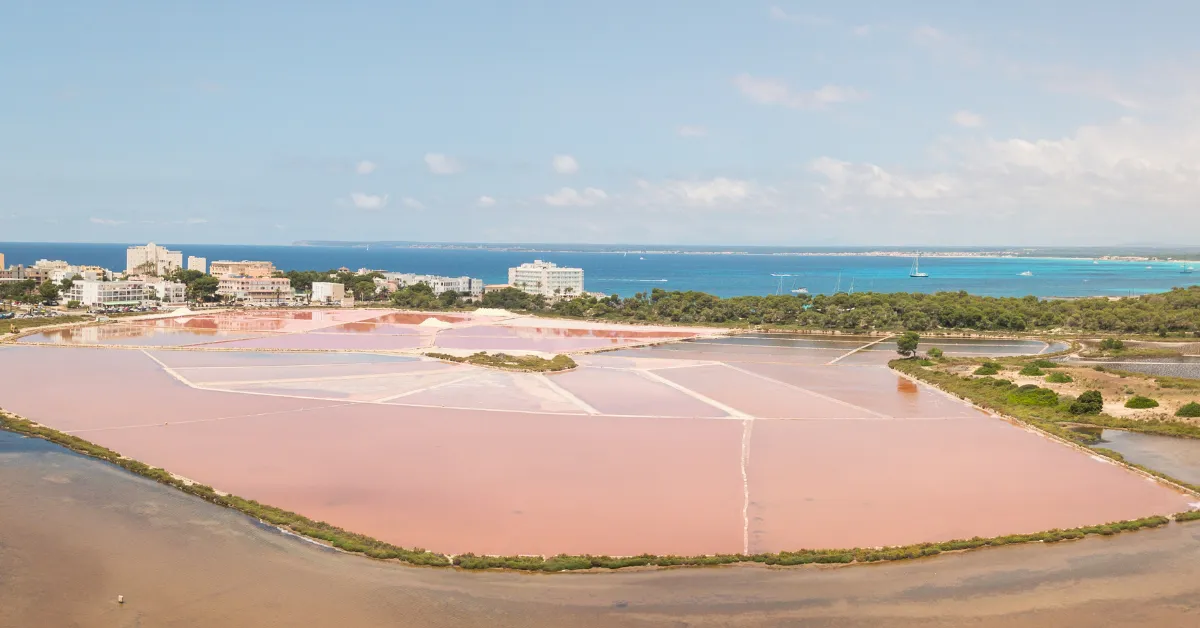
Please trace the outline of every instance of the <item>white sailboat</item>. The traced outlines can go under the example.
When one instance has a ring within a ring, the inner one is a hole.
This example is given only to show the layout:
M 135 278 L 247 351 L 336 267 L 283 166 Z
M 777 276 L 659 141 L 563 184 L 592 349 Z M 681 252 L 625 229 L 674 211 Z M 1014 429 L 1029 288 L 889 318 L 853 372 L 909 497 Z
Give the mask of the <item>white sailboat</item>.
M 910 270 L 910 277 L 915 278 L 927 278 L 929 277 L 928 273 L 921 272 L 919 268 L 919 261 L 920 253 L 918 253 Z
M 1031 276 L 1034 274 L 1029 270 L 1019 273 L 1019 276 Z
M 1190 265 L 1182 267 L 1179 273 L 1184 274 L 1193 274 L 1195 270 L 1193 266 Z

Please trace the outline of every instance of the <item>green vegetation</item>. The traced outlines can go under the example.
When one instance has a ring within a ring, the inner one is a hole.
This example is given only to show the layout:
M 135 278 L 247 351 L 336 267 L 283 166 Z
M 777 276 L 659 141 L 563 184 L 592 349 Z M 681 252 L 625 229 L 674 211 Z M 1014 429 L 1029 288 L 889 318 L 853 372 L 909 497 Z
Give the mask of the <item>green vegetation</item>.
M 82 305 L 80 301 L 76 300 L 69 300 L 66 305 L 67 309 L 78 309 Z
M 1155 384 L 1162 388 L 1168 389 L 1191 390 L 1200 390 L 1200 380 L 1165 376 L 1159 376 L 1154 378 Z
M 897 353 L 906 357 L 910 357 L 916 354 L 920 339 L 920 335 L 913 331 L 906 331 L 899 336 L 896 341 L 897 347 Z
M 482 307 L 503 309 L 517 311 L 539 311 L 545 309 L 548 301 L 541 295 L 533 295 L 511 287 L 484 294 L 481 303 Z M 610 312 L 595 308 L 578 312 L 571 308 L 559 307 L 555 311 L 562 315 L 580 317 L 593 316 L 602 318 Z
M 75 323 L 94 320 L 90 317 L 81 315 L 61 315 L 63 316 L 44 317 L 17 319 L 8 319 L 0 321 L 0 333 L 9 332 L 19 332 L 30 328 L 48 325 L 58 325 Z
M 465 553 L 452 558 L 426 550 L 403 548 L 252 500 L 218 492 L 211 487 L 184 481 L 164 470 L 124 457 L 110 449 L 0 411 L 0 429 L 50 441 L 79 453 L 111 463 L 135 474 L 169 486 L 217 505 L 227 507 L 303 536 L 320 540 L 339 549 L 379 559 L 392 559 L 415 565 L 438 567 L 455 566 L 464 569 L 505 569 L 552 572 L 601 568 L 700 566 L 748 563 L 785 566 L 820 563 L 847 564 L 912 559 L 949 552 L 1033 542 L 1051 543 L 1082 538 L 1089 535 L 1109 535 L 1170 524 L 1171 518 L 1156 516 L 1063 530 L 1057 529 L 1037 533 L 966 539 L 892 547 L 812 550 L 745 555 L 729 554 L 694 556 L 657 556 L 648 554 L 626 557 L 560 555 L 548 558 L 537 556 L 490 557 Z M 1200 519 L 1200 511 L 1188 511 L 1173 516 L 1179 522 Z
M 1130 398 L 1124 405 L 1126 408 L 1139 409 L 1145 409 L 1158 407 L 1159 403 L 1154 399 L 1138 395 Z
M 1059 403 L 1059 398 L 1057 393 L 1050 389 L 1040 387 L 1031 384 L 1027 384 L 1019 387 L 1008 394 L 1008 402 L 1023 406 L 1039 406 L 1046 407 L 1055 406 Z
M 1103 409 L 1103 399 L 1101 393 L 1095 390 L 1084 391 L 1069 407 L 1069 413 L 1076 415 L 1088 415 L 1099 414 Z
M 455 291 L 448 290 L 439 295 L 435 295 L 432 287 L 425 283 L 417 283 L 403 287 L 391 294 L 390 300 L 394 306 L 406 309 L 419 310 L 445 310 L 457 308 L 463 305 L 462 295 Z
M 1018 374 L 1022 376 L 1041 376 L 1045 373 L 1037 366 L 1033 364 L 1028 364 L 1021 369 Z
M 198 270 L 192 270 L 179 268 L 174 270 L 168 275 L 167 279 L 185 284 L 186 297 L 189 301 L 211 303 L 219 300 L 216 294 L 219 287 L 219 279 Z
M 973 375 L 984 376 L 989 376 L 996 375 L 1001 371 L 1003 367 L 1000 363 L 989 361 L 985 361 L 974 371 Z
M 1070 375 L 1062 372 L 1053 372 L 1047 375 L 1045 381 L 1049 383 L 1070 383 L 1074 381 Z
M 1036 359 L 1029 363 L 1028 365 L 1043 369 L 1050 369 L 1062 367 L 1062 364 L 1046 359 Z
M 1175 416 L 1180 417 L 1193 418 L 1200 417 L 1200 403 L 1196 402 L 1191 402 L 1182 406 L 1176 411 Z
M 1106 351 L 1123 351 L 1125 347 L 1123 340 L 1112 338 L 1107 338 L 1102 340 L 1099 344 L 1100 349 Z
M 502 353 L 490 354 L 482 351 L 469 356 L 463 357 L 440 353 L 426 353 L 428 357 L 455 362 L 508 370 L 539 372 L 554 372 L 567 370 L 577 367 L 576 363 L 570 356 L 561 354 L 548 359 L 537 356 L 514 356 Z
M 935 359 L 939 359 L 943 357 L 944 353 L 941 349 L 936 347 L 932 347 L 925 352 L 928 358 Z

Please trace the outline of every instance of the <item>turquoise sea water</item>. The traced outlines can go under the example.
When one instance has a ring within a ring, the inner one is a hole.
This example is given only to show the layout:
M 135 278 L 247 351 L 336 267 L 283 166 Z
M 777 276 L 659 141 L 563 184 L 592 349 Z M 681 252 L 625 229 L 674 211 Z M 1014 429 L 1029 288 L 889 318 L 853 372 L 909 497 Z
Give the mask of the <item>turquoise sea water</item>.
M 507 268 L 536 258 L 585 269 L 586 290 L 627 296 L 656 288 L 671 290 L 696 290 L 720 296 L 763 295 L 803 287 L 813 294 L 841 291 L 912 292 L 960 291 L 993 296 L 1121 296 L 1165 291 L 1175 286 L 1200 285 L 1200 272 L 1181 275 L 1179 263 L 1101 261 L 1095 264 L 1092 259 L 1008 258 L 922 258 L 921 269 L 931 276 L 923 279 L 909 278 L 911 258 L 883 256 L 815 256 L 752 254 L 620 253 L 582 252 L 546 253 L 465 249 L 304 246 L 164 245 L 170 248 L 209 259 L 257 259 L 273 261 L 280 269 L 323 270 L 340 266 L 482 278 L 486 283 L 505 283 Z M 125 244 L 0 243 L 8 264 L 30 264 L 40 258 L 63 259 L 75 264 L 96 264 L 118 270 L 125 269 Z M 781 279 L 771 274 L 792 275 Z

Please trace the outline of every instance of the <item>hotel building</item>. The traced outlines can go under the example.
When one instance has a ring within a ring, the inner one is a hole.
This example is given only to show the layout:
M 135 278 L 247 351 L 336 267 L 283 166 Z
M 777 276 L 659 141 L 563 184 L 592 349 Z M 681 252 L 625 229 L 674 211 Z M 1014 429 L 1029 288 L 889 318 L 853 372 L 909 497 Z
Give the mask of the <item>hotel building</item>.
M 526 263 L 508 270 L 509 285 L 531 294 L 540 294 L 549 298 L 564 296 L 578 296 L 584 294 L 584 271 L 580 268 L 559 267 L 553 263 L 536 260 L 531 263 Z
M 341 304 L 345 299 L 345 288 L 344 284 L 336 282 L 314 282 L 312 285 L 311 303 L 334 304 Z
M 431 287 L 435 295 L 439 295 L 447 291 L 454 291 L 462 295 L 468 295 L 472 297 L 480 297 L 483 292 L 483 280 L 465 276 L 459 277 L 451 277 L 405 273 L 385 272 L 383 280 L 389 283 L 393 282 L 400 288 L 419 283 L 425 283 Z
M 218 260 L 210 263 L 209 274 L 218 277 L 223 277 L 229 275 L 258 278 L 270 278 L 276 271 L 273 263 L 266 261 L 250 261 L 246 260 L 238 261 Z
M 146 246 L 132 246 L 127 249 L 127 258 L 126 275 L 155 275 L 162 276 L 183 267 L 183 257 L 181 251 L 172 251 L 149 242 Z
M 207 273 L 207 261 L 205 257 L 189 256 L 187 260 L 187 269 L 201 272 L 202 273 Z
M 294 293 L 288 278 L 260 277 L 252 277 L 236 275 L 225 275 L 220 278 L 217 295 L 239 303 L 254 305 L 265 305 L 290 303 L 293 299 Z M 217 266 L 218 262 L 213 262 L 213 268 Z
M 181 283 L 162 280 L 154 282 L 132 281 L 101 281 L 89 279 L 75 280 L 62 298 L 69 301 L 77 301 L 86 306 L 117 307 L 138 306 L 153 302 L 152 295 L 164 304 L 181 304 L 185 302 L 186 287 Z

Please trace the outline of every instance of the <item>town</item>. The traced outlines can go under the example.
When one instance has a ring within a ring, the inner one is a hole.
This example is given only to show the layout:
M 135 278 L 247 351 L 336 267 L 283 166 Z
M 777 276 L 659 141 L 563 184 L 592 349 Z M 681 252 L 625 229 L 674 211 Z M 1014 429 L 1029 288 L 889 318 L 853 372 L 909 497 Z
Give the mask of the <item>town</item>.
M 414 298 L 424 297 L 446 306 L 482 301 L 485 294 L 508 290 L 536 296 L 552 302 L 584 295 L 584 269 L 563 267 L 539 259 L 508 269 L 508 283 L 485 285 L 481 279 L 464 276 L 452 277 L 362 268 L 355 270 L 343 267 L 326 271 L 294 270 L 282 271 L 269 261 L 209 260 L 185 254 L 150 243 L 127 248 L 125 270 L 118 271 L 93 265 L 77 265 L 64 260 L 40 259 L 30 265 L 6 266 L 4 255 L 0 252 L 0 308 L 10 305 L 13 309 L 0 312 L 0 317 L 47 317 L 80 310 L 101 314 L 215 307 L 278 307 L 319 305 L 352 307 L 358 302 L 376 303 L 392 300 L 404 306 Z

